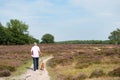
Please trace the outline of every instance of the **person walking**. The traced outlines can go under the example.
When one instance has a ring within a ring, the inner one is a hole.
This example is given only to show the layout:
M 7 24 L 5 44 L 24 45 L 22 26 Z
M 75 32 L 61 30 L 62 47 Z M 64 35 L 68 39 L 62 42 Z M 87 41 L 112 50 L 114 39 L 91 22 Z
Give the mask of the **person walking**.
M 35 72 L 38 68 L 39 64 L 39 56 L 42 55 L 42 54 L 39 47 L 38 47 L 36 42 L 35 42 L 33 47 L 31 49 L 31 55 L 33 59 L 33 69 Z

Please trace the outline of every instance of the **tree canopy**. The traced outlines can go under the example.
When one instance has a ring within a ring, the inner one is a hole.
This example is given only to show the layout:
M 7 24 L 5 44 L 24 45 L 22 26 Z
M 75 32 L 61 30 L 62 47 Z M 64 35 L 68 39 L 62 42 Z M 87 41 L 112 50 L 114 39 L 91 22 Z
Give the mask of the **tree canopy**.
M 111 35 L 107 38 L 109 38 L 111 43 L 116 44 L 120 44 L 120 29 L 118 28 L 109 34 Z
M 39 42 L 39 40 L 38 40 L 33 37 L 29 35 L 28 30 L 28 25 L 27 25 L 21 21 L 20 21 L 16 19 L 11 19 L 10 22 L 7 22 L 7 26 L 5 28 L 0 22 L 0 44 L 30 44 L 34 42 Z
M 51 34 L 46 34 L 42 36 L 41 41 L 42 39 L 41 43 L 54 43 L 54 36 Z
M 10 22 L 7 23 L 7 26 L 9 30 L 17 34 L 25 34 L 23 33 L 27 32 L 28 28 L 28 25 L 27 25 L 21 21 L 20 21 L 16 19 L 15 20 L 11 19 Z

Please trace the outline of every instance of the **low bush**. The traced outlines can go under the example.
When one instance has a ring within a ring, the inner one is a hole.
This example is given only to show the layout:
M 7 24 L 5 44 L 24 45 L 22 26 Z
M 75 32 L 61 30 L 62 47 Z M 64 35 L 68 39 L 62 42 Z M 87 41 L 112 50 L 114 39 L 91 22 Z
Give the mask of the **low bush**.
M 117 68 L 112 71 L 108 72 L 108 75 L 111 76 L 116 77 L 120 77 L 120 67 L 118 68 Z
M 79 74 L 74 76 L 73 75 L 72 80 L 83 80 L 87 78 L 88 76 L 85 74 Z
M 56 67 L 57 63 L 57 61 L 53 58 L 51 59 L 47 62 L 47 65 L 51 67 L 52 68 Z
M 91 64 L 92 63 L 77 63 L 75 66 L 76 69 L 81 69 L 89 67 Z
M 5 68 L 12 72 L 16 70 L 17 69 L 13 66 L 7 66 L 7 68 Z
M 100 77 L 105 75 L 106 74 L 102 71 L 104 70 L 98 69 L 95 70 L 91 73 L 90 78 L 96 77 Z
M 57 65 L 62 65 L 63 66 L 72 64 L 73 60 L 73 56 L 70 54 L 65 54 L 67 53 L 63 54 L 60 55 L 54 56 L 55 57 L 51 59 L 48 63 L 49 66 L 51 67 L 55 67 Z
M 0 73 L 0 77 L 6 77 L 11 75 L 10 71 L 6 69 L 7 70 L 1 70 Z
M 116 56 L 114 55 L 120 56 L 120 48 L 115 48 L 111 49 L 107 49 L 101 50 L 98 54 L 102 53 L 101 54 L 101 55 L 108 56 Z
M 13 66 L 2 66 L 1 64 L 0 69 L 0 71 L 3 70 L 7 69 L 8 70 L 12 72 L 16 70 L 17 69 Z
M 60 74 L 57 76 L 57 80 L 72 80 L 72 76 L 70 75 L 66 75 Z
M 77 61 L 75 68 L 80 69 L 86 68 L 90 66 L 92 64 L 100 64 L 101 62 L 102 57 L 95 54 L 91 54 L 86 52 L 87 53 L 83 52 L 85 53 L 79 53 L 75 56 Z
M 85 80 L 88 76 L 86 74 L 82 74 L 72 75 L 64 75 L 60 74 L 62 75 L 59 74 L 57 78 L 57 80 Z

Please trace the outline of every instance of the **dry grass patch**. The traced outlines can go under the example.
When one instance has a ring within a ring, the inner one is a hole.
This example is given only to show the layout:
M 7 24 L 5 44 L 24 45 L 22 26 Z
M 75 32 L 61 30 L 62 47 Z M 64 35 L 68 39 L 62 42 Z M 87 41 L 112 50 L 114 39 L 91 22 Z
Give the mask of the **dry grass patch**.
M 69 50 L 66 50 L 66 52 L 62 53 L 55 54 L 54 58 L 50 61 L 51 70 L 55 73 L 52 74 L 55 74 L 53 79 L 52 80 L 81 80 L 76 78 L 80 78 L 81 75 L 85 75 L 86 77 L 84 79 L 88 78 L 88 80 L 91 75 L 93 79 L 93 76 L 98 77 L 100 77 L 101 79 L 105 77 L 108 77 L 108 72 L 113 70 L 114 69 L 119 67 L 120 63 L 119 64 L 120 59 L 119 55 L 120 51 L 119 48 L 115 49 L 111 49 L 117 47 L 112 46 L 112 48 L 108 48 L 110 47 L 105 45 L 100 46 L 102 45 L 76 45 L 76 47 L 73 47 L 73 44 L 72 47 L 66 46 L 68 47 L 64 49 L 68 49 L 67 48 L 71 51 L 67 52 Z M 110 77 L 109 79 L 114 79 L 114 77 Z M 96 48 L 97 46 L 97 50 Z

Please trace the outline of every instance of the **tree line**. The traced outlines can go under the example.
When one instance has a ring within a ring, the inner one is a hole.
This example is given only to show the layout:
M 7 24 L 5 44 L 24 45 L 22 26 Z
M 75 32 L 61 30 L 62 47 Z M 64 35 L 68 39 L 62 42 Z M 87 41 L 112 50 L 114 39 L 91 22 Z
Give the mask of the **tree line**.
M 76 40 L 62 41 L 56 43 L 63 44 L 117 44 L 115 45 L 120 44 L 120 29 L 118 27 L 116 30 L 112 31 L 108 37 L 108 40 Z
M 20 45 L 25 44 L 30 44 L 35 42 L 40 43 L 57 43 L 64 44 L 62 43 L 67 44 L 120 44 L 120 29 L 118 28 L 110 33 L 109 37 L 108 35 L 108 40 L 76 40 L 64 41 L 56 42 L 54 41 L 54 37 L 53 35 L 48 33 L 42 36 L 41 40 L 43 41 L 39 42 L 39 40 L 30 35 L 29 36 L 28 25 L 23 22 L 16 19 L 11 19 L 10 22 L 7 22 L 6 26 L 3 26 L 0 22 L 0 46 L 1 44 L 4 45 L 11 45 L 11 44 L 15 45 L 22 44 Z
M 8 45 L 13 44 L 13 45 L 24 44 L 30 44 L 34 42 L 38 42 L 39 44 L 39 40 L 36 39 L 30 35 L 29 34 L 28 29 L 28 25 L 23 22 L 16 19 L 11 19 L 10 22 L 7 22 L 6 26 L 3 26 L 0 22 L 0 44 L 4 45 Z
M 62 43 L 65 44 L 110 44 L 109 40 L 70 40 L 68 41 L 64 41 L 56 42 L 60 44 Z

